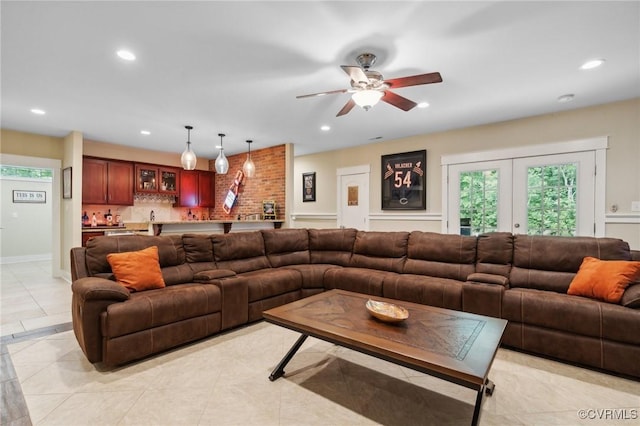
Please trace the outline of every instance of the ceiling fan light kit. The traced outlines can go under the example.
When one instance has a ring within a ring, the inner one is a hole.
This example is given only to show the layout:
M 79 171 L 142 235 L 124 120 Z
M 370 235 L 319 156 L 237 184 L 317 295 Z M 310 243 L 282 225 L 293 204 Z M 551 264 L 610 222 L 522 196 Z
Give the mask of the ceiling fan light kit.
M 362 53 L 355 58 L 360 66 L 351 66 L 345 65 L 341 66 L 344 72 L 350 76 L 351 89 L 341 89 L 305 95 L 297 96 L 297 99 L 342 93 L 352 93 L 351 97 L 336 116 L 346 115 L 356 104 L 367 111 L 381 100 L 404 111 L 409 111 L 418 104 L 401 96 L 390 90 L 404 87 L 443 82 L 440 73 L 436 72 L 386 80 L 385 81 L 381 73 L 369 69 L 376 62 L 376 56 L 371 53 Z
M 226 134 L 219 133 L 218 136 L 220 136 L 221 140 L 220 148 L 218 156 L 215 161 L 215 167 L 216 173 L 221 174 L 227 174 L 229 167 L 229 163 L 223 151 L 223 138 Z
M 247 140 L 248 147 L 248 151 L 247 158 L 244 163 L 243 166 L 243 171 L 245 176 L 249 178 L 254 177 L 256 172 L 256 168 L 254 163 L 251 158 L 251 146 L 252 140 Z
M 195 154 L 191 148 L 190 135 L 190 131 L 194 128 L 191 126 L 185 126 L 188 132 L 188 136 L 187 145 L 185 150 L 181 156 L 181 163 L 184 170 L 194 170 L 197 162 L 197 158 Z
M 355 103 L 366 111 L 368 111 L 372 106 L 376 105 L 383 96 L 383 92 L 376 90 L 364 90 L 358 91 L 351 96 Z

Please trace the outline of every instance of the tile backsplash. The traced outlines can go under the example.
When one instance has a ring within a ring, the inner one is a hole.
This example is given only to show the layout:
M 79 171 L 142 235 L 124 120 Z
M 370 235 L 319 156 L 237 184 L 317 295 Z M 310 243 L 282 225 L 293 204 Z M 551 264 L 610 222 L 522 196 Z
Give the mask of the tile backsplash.
M 149 222 L 152 210 L 156 221 L 181 221 L 209 219 L 209 208 L 197 208 L 174 207 L 172 201 L 168 199 L 152 199 L 139 197 L 135 199 L 133 206 L 86 205 L 83 205 L 83 212 L 86 211 L 90 220 L 93 213 L 95 213 L 99 224 L 105 224 L 106 220 L 105 216 L 110 208 L 114 223 L 118 214 L 121 216 L 121 220 L 125 223 L 130 222 Z

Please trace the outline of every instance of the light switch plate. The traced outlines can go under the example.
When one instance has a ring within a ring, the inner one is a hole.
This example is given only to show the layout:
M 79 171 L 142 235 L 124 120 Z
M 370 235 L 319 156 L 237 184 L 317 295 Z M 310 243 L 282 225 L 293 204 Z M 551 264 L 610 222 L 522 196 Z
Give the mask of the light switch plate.
M 640 212 L 640 201 L 632 201 L 631 206 L 631 211 L 636 212 Z

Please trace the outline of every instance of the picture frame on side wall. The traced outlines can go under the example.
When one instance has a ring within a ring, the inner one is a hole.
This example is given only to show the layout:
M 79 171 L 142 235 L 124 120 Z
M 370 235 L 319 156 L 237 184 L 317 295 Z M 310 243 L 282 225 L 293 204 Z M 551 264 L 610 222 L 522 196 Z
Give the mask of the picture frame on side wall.
M 408 152 L 386 155 L 381 156 L 381 188 L 382 210 L 426 210 L 426 150 Z
M 63 169 L 62 174 L 62 195 L 63 199 L 72 199 L 72 167 L 68 167 Z
M 302 173 L 303 183 L 303 202 L 316 202 L 316 173 L 314 172 Z

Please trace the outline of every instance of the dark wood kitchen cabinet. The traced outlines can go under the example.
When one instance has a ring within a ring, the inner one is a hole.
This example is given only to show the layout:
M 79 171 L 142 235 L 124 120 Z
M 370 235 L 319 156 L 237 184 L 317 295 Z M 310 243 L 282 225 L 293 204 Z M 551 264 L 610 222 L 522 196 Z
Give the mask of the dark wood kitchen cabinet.
M 88 204 L 133 205 L 133 163 L 128 162 L 85 157 L 83 163 L 82 204 Z
M 179 182 L 180 170 L 177 168 L 148 164 L 135 163 L 135 168 L 136 184 L 135 191 L 139 193 L 157 193 L 171 195 L 179 195 Z
M 199 170 L 187 171 L 180 171 L 180 191 L 177 205 L 181 207 L 204 207 L 211 208 L 215 207 L 215 173 L 213 172 Z

